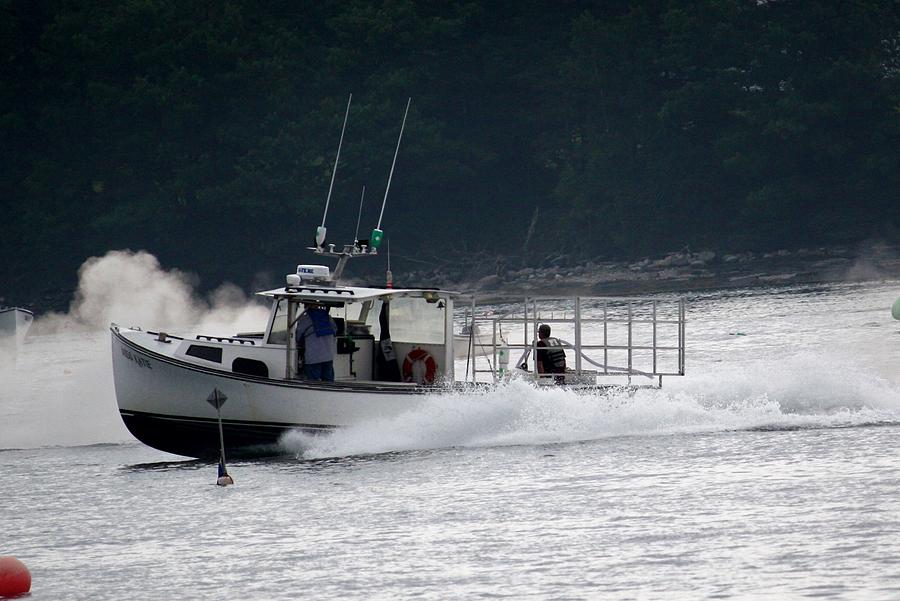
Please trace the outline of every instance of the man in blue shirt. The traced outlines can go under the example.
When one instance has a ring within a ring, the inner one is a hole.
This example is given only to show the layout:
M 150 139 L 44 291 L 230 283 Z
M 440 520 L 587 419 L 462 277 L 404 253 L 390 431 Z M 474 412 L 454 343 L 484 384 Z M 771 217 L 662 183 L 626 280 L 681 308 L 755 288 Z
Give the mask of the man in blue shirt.
M 309 303 L 298 320 L 295 334 L 298 348 L 303 361 L 303 369 L 307 379 L 321 381 L 334 381 L 333 359 L 335 350 L 335 336 L 337 329 L 335 322 L 328 314 L 328 309 L 319 305 Z

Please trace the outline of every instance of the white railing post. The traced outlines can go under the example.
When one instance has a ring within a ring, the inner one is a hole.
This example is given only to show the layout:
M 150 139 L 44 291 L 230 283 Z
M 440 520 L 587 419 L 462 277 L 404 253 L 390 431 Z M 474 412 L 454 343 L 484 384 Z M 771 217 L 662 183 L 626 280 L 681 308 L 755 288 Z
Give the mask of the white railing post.
M 582 369 L 581 340 L 581 296 L 575 296 L 575 350 L 576 354 L 575 361 L 575 366 L 576 374 L 580 377 Z

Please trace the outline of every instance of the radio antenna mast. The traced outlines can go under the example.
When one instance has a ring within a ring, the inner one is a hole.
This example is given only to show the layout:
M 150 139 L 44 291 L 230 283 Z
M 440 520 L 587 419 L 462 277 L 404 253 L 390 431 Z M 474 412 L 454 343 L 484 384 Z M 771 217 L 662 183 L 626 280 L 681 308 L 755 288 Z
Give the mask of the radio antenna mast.
M 358 241 L 358 234 L 360 225 L 363 202 L 365 194 L 365 185 L 363 185 L 362 190 L 359 208 L 358 219 L 356 230 L 354 238 L 355 245 Z
M 377 227 L 374 229 L 370 238 L 370 244 L 372 248 L 377 249 L 383 237 L 383 232 L 381 229 L 381 224 L 385 207 L 396 162 L 408 112 L 411 102 L 411 96 L 406 106 L 397 143 L 385 192 Z
M 325 224 L 328 207 L 336 172 L 352 99 L 352 94 L 348 101 L 334 168 L 321 227 L 316 228 L 316 246 L 309 248 L 318 255 L 336 257 L 338 262 L 332 273 L 331 281 L 335 283 L 339 281 L 349 259 L 361 256 L 377 256 L 379 247 L 384 237 L 384 233 L 380 228 L 393 175 L 411 102 L 409 98 L 405 109 L 389 175 L 377 227 L 372 230 L 369 240 L 364 244 L 360 244 L 358 237 L 365 194 L 365 187 L 363 187 L 360 200 L 360 206 L 354 243 L 345 245 L 342 250 L 337 250 L 334 244 L 323 245 L 326 231 Z M 388 268 L 388 279 L 391 286 L 392 274 Z
M 318 247 L 321 247 L 324 242 L 327 231 L 325 225 L 326 219 L 335 178 L 345 131 L 349 115 L 349 112 L 352 99 L 352 92 L 349 96 L 342 128 L 339 144 L 333 169 L 321 226 L 317 228 L 315 241 Z
M 393 288 L 393 278 L 390 263 L 389 238 L 386 243 L 387 257 L 386 283 L 386 288 Z

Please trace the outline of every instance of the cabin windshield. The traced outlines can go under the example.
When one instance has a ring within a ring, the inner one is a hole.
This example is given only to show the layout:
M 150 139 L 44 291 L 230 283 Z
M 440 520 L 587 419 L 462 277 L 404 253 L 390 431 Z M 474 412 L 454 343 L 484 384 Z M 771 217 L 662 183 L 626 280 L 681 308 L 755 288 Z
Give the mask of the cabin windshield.
M 274 344 L 287 345 L 287 303 L 285 299 L 279 299 L 268 338 L 268 344 Z
M 390 306 L 390 327 L 391 339 L 396 342 L 407 342 L 423 344 L 445 344 L 445 313 L 446 301 L 428 302 L 423 298 L 399 298 L 391 301 Z
M 269 344 L 287 345 L 287 307 L 288 301 L 284 299 L 278 299 L 271 329 L 267 340 Z M 362 303 L 352 303 L 342 306 L 330 308 L 331 317 L 344 319 L 348 322 L 365 321 L 371 307 L 372 301 L 367 301 Z M 305 307 L 301 304 L 296 308 L 295 319 L 302 313 Z

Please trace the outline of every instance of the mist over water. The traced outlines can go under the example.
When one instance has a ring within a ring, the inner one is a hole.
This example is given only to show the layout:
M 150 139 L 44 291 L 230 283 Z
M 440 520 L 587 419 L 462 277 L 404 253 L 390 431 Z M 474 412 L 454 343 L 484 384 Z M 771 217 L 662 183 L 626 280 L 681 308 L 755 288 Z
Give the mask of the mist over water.
M 233 284 L 224 283 L 204 298 L 197 292 L 195 277 L 177 270 L 165 270 L 153 255 L 142 251 L 117 250 L 86 260 L 79 270 L 79 283 L 67 314 L 49 313 L 36 318 L 27 338 L 14 355 L 7 354 L 0 363 L 0 448 L 26 448 L 134 441 L 121 422 L 115 400 L 111 369 L 109 327 L 111 322 L 173 333 L 188 333 L 196 330 L 232 335 L 240 331 L 260 331 L 265 325 L 269 308 L 252 300 Z
M 204 298 L 196 291 L 197 278 L 176 269 L 166 270 L 162 268 L 156 257 L 144 251 L 115 250 L 101 257 L 90 257 L 79 269 L 79 284 L 67 314 L 52 313 L 41 317 L 35 324 L 36 334 L 50 334 L 60 331 L 105 331 L 113 321 L 122 325 L 139 325 L 145 329 L 179 331 L 196 328 L 202 330 L 216 329 L 220 330 L 259 329 L 261 323 L 264 327 L 268 309 L 265 305 L 251 301 L 239 287 L 225 282 Z

